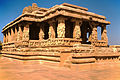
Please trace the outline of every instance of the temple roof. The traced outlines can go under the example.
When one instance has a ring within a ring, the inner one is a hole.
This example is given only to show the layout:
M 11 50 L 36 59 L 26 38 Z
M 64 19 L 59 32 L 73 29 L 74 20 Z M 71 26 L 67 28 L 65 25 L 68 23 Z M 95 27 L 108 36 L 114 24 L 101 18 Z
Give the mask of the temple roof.
M 19 24 L 17 23 L 24 21 L 28 21 L 41 22 L 57 16 L 61 15 L 70 17 L 75 18 L 86 20 L 93 21 L 104 24 L 110 24 L 110 22 L 105 20 L 107 18 L 104 16 L 100 15 L 90 12 L 88 12 L 88 9 L 83 7 L 78 6 L 66 3 L 64 3 L 60 5 L 56 5 L 48 9 L 46 8 L 42 8 L 38 7 L 36 3 L 33 3 L 32 6 L 25 7 L 23 10 L 23 11 L 22 15 L 21 15 L 13 21 L 8 24 L 4 27 L 2 32 L 3 32 L 7 29 L 15 25 L 15 24 Z

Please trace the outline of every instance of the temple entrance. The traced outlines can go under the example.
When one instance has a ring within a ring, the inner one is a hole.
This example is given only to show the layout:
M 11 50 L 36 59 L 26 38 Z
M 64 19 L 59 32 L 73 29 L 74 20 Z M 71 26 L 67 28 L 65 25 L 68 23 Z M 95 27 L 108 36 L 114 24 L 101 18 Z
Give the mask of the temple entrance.
M 66 28 L 65 29 L 65 38 L 73 38 L 73 22 L 69 21 L 71 20 L 66 20 L 65 23 Z
M 39 40 L 39 37 L 40 27 L 36 25 L 38 24 L 34 23 L 31 25 L 30 24 L 29 31 L 29 39 L 32 40 Z
M 81 33 L 82 43 L 85 44 L 91 44 L 91 42 L 89 40 L 90 36 L 92 32 L 92 30 L 88 22 L 86 21 L 84 21 L 81 26 Z

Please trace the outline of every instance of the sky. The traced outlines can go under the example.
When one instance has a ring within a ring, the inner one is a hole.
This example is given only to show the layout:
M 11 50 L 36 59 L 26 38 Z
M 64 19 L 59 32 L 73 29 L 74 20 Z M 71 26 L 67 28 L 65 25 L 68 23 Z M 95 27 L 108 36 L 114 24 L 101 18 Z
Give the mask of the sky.
M 111 24 L 107 26 L 107 33 L 109 41 L 109 45 L 120 45 L 120 0 L 0 0 L 0 40 L 3 41 L 3 34 L 1 33 L 4 26 L 12 21 L 20 15 L 21 15 L 24 7 L 31 6 L 33 2 L 34 3 L 38 3 L 36 4 L 40 7 L 49 8 L 55 5 L 59 5 L 63 3 L 67 3 L 72 4 L 83 7 L 88 8 L 89 13 L 90 12 L 93 12 L 97 14 L 106 16 L 107 19 L 106 20 L 111 22 Z M 100 35 L 98 35 L 98 39 L 100 39 Z M 99 30 L 99 28 L 97 29 Z M 97 32 L 99 33 L 101 32 Z

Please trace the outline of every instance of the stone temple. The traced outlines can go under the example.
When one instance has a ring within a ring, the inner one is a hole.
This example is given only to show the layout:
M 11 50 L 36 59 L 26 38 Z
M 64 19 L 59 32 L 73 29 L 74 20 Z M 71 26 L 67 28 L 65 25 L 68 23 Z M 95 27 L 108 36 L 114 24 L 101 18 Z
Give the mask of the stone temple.
M 111 61 L 115 62 L 119 61 L 120 51 L 120 46 L 115 45 L 109 46 L 108 43 L 108 39 L 107 34 L 106 25 L 109 25 L 111 23 L 108 21 L 106 21 L 106 17 L 101 15 L 96 14 L 91 12 L 88 12 L 88 9 L 83 7 L 78 6 L 66 3 L 64 3 L 60 5 L 56 5 L 48 9 L 49 8 L 41 8 L 36 5 L 38 4 L 33 3 L 32 6 L 25 7 L 23 10 L 22 15 L 21 15 L 13 21 L 8 24 L 3 28 L 2 32 L 4 35 L 3 43 L 2 56 L 5 57 L 23 61 L 28 60 L 39 60 L 45 62 L 49 61 L 50 63 L 55 62 L 59 64 L 61 66 L 67 66 L 72 67 L 73 65 L 92 64 Z M 98 40 L 97 27 L 101 27 L 101 40 Z

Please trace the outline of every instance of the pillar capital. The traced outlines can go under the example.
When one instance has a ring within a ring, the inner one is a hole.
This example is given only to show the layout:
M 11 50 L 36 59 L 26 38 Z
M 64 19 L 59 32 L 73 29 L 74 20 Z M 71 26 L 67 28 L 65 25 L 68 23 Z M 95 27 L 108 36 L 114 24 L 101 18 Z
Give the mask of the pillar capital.
M 47 22 L 50 24 L 51 24 L 57 21 L 54 19 L 52 19 Z
M 76 22 L 81 23 L 82 21 L 82 20 L 74 18 L 71 19 L 72 22 Z
M 21 24 L 18 25 L 22 25 L 26 27 L 28 27 L 30 26 L 29 25 L 33 24 L 30 22 L 25 22 Z M 28 25 L 28 26 L 27 26 L 27 25 Z
M 89 24 L 91 28 L 95 28 L 95 27 L 99 26 L 99 23 L 93 22 L 89 22 Z
M 105 29 L 106 29 L 106 24 L 101 24 L 100 26 Z
M 23 24 L 19 23 L 18 26 L 21 26 Z
M 25 22 L 25 24 L 31 25 L 33 23 L 29 22 Z
M 58 22 L 63 22 L 68 19 L 62 16 L 59 17 L 55 20 L 58 20 Z

